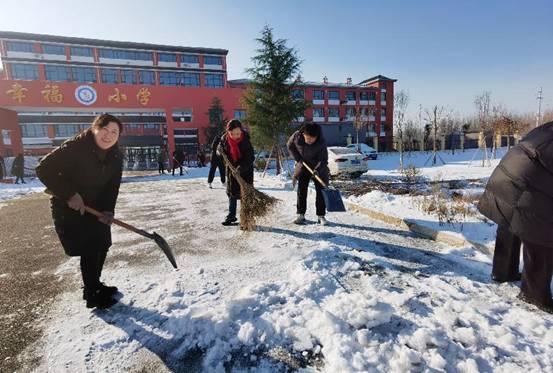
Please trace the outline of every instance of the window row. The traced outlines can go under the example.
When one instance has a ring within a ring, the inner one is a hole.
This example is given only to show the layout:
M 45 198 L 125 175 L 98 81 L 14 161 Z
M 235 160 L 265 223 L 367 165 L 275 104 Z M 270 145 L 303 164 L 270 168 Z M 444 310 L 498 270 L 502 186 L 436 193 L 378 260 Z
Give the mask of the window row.
M 359 92 L 359 98 L 361 101 L 376 100 L 376 92 L 372 91 L 367 92 Z M 325 90 L 313 90 L 313 100 L 325 100 Z M 328 91 L 327 96 L 329 100 L 340 100 L 340 91 Z M 357 92 L 353 91 L 346 91 L 346 99 L 349 101 L 355 101 L 357 97 Z M 298 96 L 293 98 L 304 98 L 303 90 L 294 90 L 292 93 Z M 382 100 L 385 100 L 385 93 L 382 93 Z
M 137 51 L 114 49 L 98 48 L 100 58 L 120 59 L 144 61 L 151 61 L 153 58 L 153 52 Z M 34 53 L 33 43 L 27 42 L 22 42 L 8 41 L 6 44 L 8 51 Z M 44 54 L 61 55 L 66 55 L 65 45 L 55 44 L 42 44 L 42 50 Z M 93 57 L 93 47 L 70 47 L 70 54 L 73 56 L 78 56 Z M 180 54 L 180 59 L 182 64 L 199 64 L 199 56 L 192 54 Z M 176 63 L 177 59 L 177 54 L 173 53 L 163 53 L 159 52 L 158 57 L 159 61 Z M 204 56 L 204 63 L 207 65 L 217 65 L 222 66 L 224 60 L 219 56 Z
M 379 111 L 369 108 L 360 108 L 360 115 L 368 117 L 371 116 L 375 116 Z M 329 117 L 335 118 L 340 116 L 340 107 L 329 107 L 327 111 Z M 325 108 L 321 107 L 316 107 L 318 108 L 313 108 L 313 117 L 325 117 Z M 346 108 L 346 117 L 351 118 L 355 117 L 357 114 L 356 108 Z M 385 110 L 380 110 L 382 116 L 383 118 L 386 114 Z

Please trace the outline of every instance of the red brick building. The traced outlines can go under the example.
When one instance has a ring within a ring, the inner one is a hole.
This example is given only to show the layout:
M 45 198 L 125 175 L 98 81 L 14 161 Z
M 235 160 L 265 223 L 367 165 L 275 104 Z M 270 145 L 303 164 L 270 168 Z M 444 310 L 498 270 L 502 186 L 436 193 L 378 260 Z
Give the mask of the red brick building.
M 118 115 L 126 126 L 121 142 L 129 161 L 153 162 L 162 145 L 167 144 L 170 150 L 181 148 L 192 154 L 206 142 L 204 130 L 209 124 L 208 111 L 214 96 L 221 100 L 227 117 L 244 118 L 245 112 L 239 103 L 247 82 L 243 80 L 227 81 L 227 50 L 219 49 L 171 46 L 11 32 L 0 32 L 0 56 L 3 68 L 0 72 L 0 154 L 9 156 L 24 151 L 28 154 L 43 154 L 88 126 L 96 114 L 107 112 Z M 297 121 L 314 120 L 322 124 L 330 144 L 345 143 L 356 109 L 366 119 L 362 139 L 373 137 L 380 138 L 380 143 L 387 143 L 392 136 L 393 86 L 395 80 L 378 76 L 357 84 L 305 83 L 293 93 L 296 98 L 310 101 L 313 106 Z

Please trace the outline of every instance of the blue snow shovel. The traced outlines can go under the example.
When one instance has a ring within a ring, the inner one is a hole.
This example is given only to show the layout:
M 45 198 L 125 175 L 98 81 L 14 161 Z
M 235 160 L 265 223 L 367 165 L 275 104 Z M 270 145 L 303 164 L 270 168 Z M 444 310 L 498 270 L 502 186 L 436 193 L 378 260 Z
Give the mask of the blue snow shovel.
M 305 162 L 301 162 L 303 166 L 309 171 L 322 186 L 322 194 L 325 202 L 327 212 L 345 212 L 346 210 L 340 191 L 336 189 L 328 187 L 316 172 L 308 166 Z

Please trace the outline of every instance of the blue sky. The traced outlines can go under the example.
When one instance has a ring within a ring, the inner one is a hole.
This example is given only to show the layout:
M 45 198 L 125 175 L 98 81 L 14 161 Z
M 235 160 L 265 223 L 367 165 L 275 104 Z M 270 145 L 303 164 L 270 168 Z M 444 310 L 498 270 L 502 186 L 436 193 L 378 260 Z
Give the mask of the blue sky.
M 380 74 L 398 79 L 397 89 L 407 89 L 411 97 L 410 106 L 412 113 L 418 112 L 418 106 L 444 105 L 462 115 L 474 113 L 473 97 L 485 90 L 492 91 L 492 99 L 517 112 L 536 111 L 536 89 L 542 85 L 544 92 L 543 109 L 553 110 L 553 0 L 519 1 L 468 0 L 464 1 L 435 0 L 405 1 L 337 1 L 285 0 L 149 1 L 135 0 L 58 1 L 2 0 L 0 7 L 0 30 L 16 31 L 188 46 L 228 48 L 228 74 L 230 79 L 243 77 L 256 47 L 255 40 L 265 23 L 274 28 L 275 36 L 289 39 L 289 45 L 297 48 L 303 60 L 302 74 L 305 79 L 321 81 L 325 75 L 332 81 L 344 82 L 349 75 L 357 82 L 365 78 Z

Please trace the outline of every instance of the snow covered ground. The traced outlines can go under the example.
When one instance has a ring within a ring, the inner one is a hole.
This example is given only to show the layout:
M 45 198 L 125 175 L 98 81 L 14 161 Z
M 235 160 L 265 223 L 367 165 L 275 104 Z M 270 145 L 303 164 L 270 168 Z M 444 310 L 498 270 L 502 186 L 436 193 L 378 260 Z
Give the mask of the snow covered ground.
M 518 286 L 511 284 L 497 285 L 489 280 L 490 258 L 469 248 L 450 248 L 352 213 L 329 214 L 332 225 L 323 227 L 313 224 L 298 227 L 289 223 L 295 215 L 295 193 L 287 188 L 287 181 L 271 176 L 257 180 L 256 186 L 282 200 L 276 212 L 254 232 L 246 233 L 220 224 L 226 213 L 227 200 L 223 188 L 216 179 L 216 189 L 207 189 L 204 179 L 165 176 L 130 180 L 122 185 L 117 214 L 119 218 L 164 236 L 176 252 L 179 269 L 175 271 L 154 244 L 119 228 L 114 228 L 114 241 L 104 274 L 104 281 L 118 286 L 123 294 L 118 304 L 107 311 L 91 311 L 85 308 L 78 287 L 62 295 L 49 313 L 42 340 L 35 346 L 44 357 L 37 371 L 66 372 L 96 371 L 101 372 L 141 371 L 170 372 L 278 371 L 295 370 L 333 372 L 383 371 L 400 372 L 406 371 L 491 372 L 553 371 L 553 317 L 517 301 Z M 78 261 L 72 258 L 57 271 L 60 278 L 71 278 L 79 284 Z M 308 218 L 314 220 L 314 194 L 310 191 Z
M 3 201 L 19 198 L 28 194 L 33 193 L 40 192 L 44 190 L 44 186 L 38 179 L 34 178 L 25 178 L 26 184 L 10 184 L 0 183 L 0 209 Z

